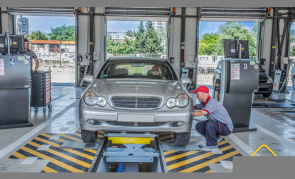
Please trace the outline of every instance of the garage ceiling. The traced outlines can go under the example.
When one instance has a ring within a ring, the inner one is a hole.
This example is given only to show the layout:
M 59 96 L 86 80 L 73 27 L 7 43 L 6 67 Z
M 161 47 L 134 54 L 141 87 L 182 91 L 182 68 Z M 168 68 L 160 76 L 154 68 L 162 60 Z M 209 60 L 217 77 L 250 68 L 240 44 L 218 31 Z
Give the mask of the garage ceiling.
M 125 21 L 168 21 L 171 13 L 171 8 L 169 7 L 106 7 L 105 10 L 105 15 L 107 20 L 118 21 L 116 20 Z
M 16 15 L 57 15 L 70 16 L 74 16 L 75 7 L 35 7 L 31 8 L 23 7 L 7 7 L 7 11 L 11 14 Z
M 209 20 L 215 21 L 219 20 L 220 21 L 221 19 L 225 21 L 254 21 L 258 22 L 263 20 L 267 18 L 268 8 L 264 7 L 255 7 L 249 8 L 245 7 L 241 8 L 235 7 L 227 7 L 223 8 L 217 7 L 202 7 L 201 10 L 201 20 L 211 21 Z

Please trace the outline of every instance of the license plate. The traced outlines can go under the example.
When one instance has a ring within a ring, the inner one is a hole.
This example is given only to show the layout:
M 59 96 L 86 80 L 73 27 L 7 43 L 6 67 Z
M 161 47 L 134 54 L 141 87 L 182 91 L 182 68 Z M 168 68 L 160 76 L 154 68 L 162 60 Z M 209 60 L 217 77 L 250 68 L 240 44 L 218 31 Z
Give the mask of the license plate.
M 154 115 L 138 114 L 118 114 L 118 121 L 131 122 L 154 122 Z

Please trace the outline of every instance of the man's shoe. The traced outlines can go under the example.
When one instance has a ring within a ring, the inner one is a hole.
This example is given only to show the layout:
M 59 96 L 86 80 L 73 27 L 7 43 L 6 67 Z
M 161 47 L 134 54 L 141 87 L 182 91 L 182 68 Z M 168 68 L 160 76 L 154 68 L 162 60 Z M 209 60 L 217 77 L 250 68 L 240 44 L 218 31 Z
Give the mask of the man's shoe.
M 220 142 L 223 138 L 220 136 L 217 137 L 217 142 Z
M 205 151 L 209 151 L 216 150 L 219 148 L 216 146 L 206 146 L 201 150 Z

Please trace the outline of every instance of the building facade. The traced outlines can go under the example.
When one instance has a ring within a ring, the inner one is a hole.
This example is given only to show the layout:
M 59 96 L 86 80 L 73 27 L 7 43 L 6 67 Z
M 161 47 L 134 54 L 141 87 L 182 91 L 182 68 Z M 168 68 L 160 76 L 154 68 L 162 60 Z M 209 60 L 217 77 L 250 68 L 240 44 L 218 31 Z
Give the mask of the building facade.
M 29 23 L 28 18 L 21 17 L 23 16 L 21 14 L 20 16 L 17 20 L 16 27 L 16 34 L 21 35 L 29 34 Z

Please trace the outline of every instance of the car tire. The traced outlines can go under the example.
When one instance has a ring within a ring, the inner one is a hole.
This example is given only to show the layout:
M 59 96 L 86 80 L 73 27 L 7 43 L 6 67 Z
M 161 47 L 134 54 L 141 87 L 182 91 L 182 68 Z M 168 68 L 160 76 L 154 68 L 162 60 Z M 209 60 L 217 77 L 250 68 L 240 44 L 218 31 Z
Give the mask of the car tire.
M 184 146 L 188 144 L 190 139 L 190 132 L 185 132 L 187 133 L 176 133 L 174 134 L 175 138 L 175 145 L 178 146 Z
M 97 131 L 94 132 L 94 131 L 81 130 L 81 134 L 83 142 L 86 143 L 95 143 L 97 139 Z
M 268 94 L 263 94 L 263 97 L 268 98 L 271 94 L 272 93 Z

